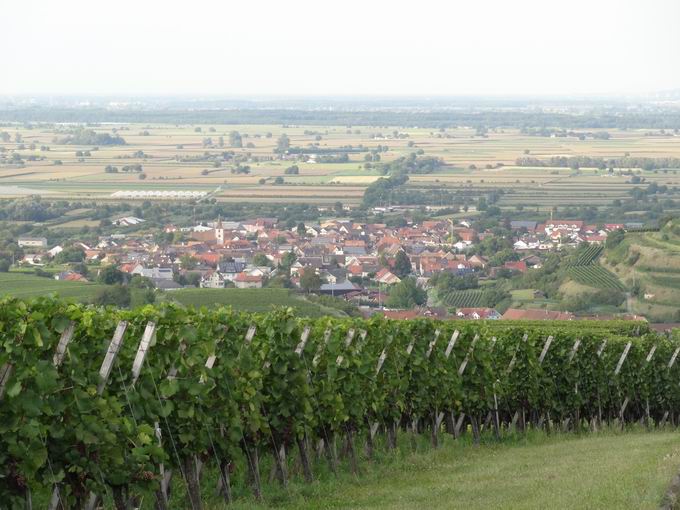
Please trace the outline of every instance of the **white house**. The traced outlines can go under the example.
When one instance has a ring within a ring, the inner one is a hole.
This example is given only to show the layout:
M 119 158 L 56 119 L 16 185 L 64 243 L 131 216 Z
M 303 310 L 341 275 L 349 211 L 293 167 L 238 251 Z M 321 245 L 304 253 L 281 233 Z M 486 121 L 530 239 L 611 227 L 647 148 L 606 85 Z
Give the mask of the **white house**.
M 201 288 L 225 288 L 227 280 L 223 275 L 216 271 L 214 271 L 204 275 L 201 280 L 200 285 Z
M 47 244 L 47 239 L 43 237 L 19 237 L 17 242 L 20 247 L 42 248 L 46 248 Z

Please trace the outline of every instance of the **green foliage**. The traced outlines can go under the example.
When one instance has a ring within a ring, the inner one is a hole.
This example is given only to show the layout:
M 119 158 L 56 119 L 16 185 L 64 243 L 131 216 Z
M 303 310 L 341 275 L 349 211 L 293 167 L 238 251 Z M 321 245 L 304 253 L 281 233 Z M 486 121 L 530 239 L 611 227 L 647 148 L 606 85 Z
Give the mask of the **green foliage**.
M 603 245 L 582 243 L 577 249 L 573 256 L 573 261 L 569 264 L 572 266 L 580 266 L 594 264 L 602 253 L 603 249 Z
M 458 290 L 475 289 L 479 287 L 477 276 L 473 273 L 468 273 L 463 275 L 459 275 L 449 272 L 440 272 L 435 274 L 429 279 L 429 284 L 437 289 L 437 292 L 443 294 L 451 291 Z
M 257 253 L 253 258 L 253 264 L 256 266 L 262 266 L 271 267 L 272 264 L 269 258 L 263 253 Z
M 243 146 L 242 141 L 242 137 L 238 131 L 231 131 L 229 134 L 229 146 L 233 148 L 240 148 Z
M 60 264 L 67 263 L 72 263 L 83 262 L 85 258 L 85 254 L 82 248 L 80 248 L 73 246 L 64 248 L 60 253 L 56 254 L 55 261 Z
M 606 249 L 612 249 L 619 245 L 624 239 L 625 235 L 624 231 L 620 229 L 609 233 L 605 242 Z
M 320 276 L 312 269 L 307 269 L 309 270 L 305 270 L 300 278 L 300 287 L 307 292 L 315 291 L 319 289 L 322 283 Z
M 381 178 L 373 182 L 365 189 L 362 203 L 364 207 L 372 207 L 380 205 L 386 205 L 390 200 L 393 191 L 400 186 L 404 184 L 408 181 L 408 175 L 400 174 L 385 178 Z
M 161 466 L 178 471 L 197 456 L 208 464 L 219 458 L 236 463 L 256 449 L 273 452 L 282 444 L 289 450 L 305 438 L 311 443 L 350 431 L 364 436 L 375 422 L 384 429 L 398 422 L 430 427 L 440 413 L 472 416 L 476 424 L 496 408 L 503 427 L 509 426 L 516 411 L 533 422 L 548 415 L 555 424 L 578 415 L 587 422 L 599 416 L 618 416 L 624 397 L 629 399 L 625 417 L 629 422 L 646 418 L 659 421 L 666 411 L 677 413 L 680 405 L 678 364 L 668 367 L 680 340 L 651 334 L 643 323 L 459 321 L 360 319 L 300 319 L 290 307 L 263 314 L 241 314 L 225 308 L 190 310 L 174 305 L 148 306 L 134 311 L 78 305 L 42 298 L 32 302 L 9 299 L 0 300 L 0 368 L 12 366 L 0 408 L 0 499 L 7 508 L 23 507 L 26 489 L 48 495 L 56 481 L 68 508 L 81 508 L 91 491 L 100 494 L 114 493 L 149 494 L 158 488 Z M 127 331 L 109 378 L 103 385 L 99 369 L 119 321 L 126 321 Z M 131 371 L 141 336 L 150 320 L 157 326 L 136 382 Z M 75 332 L 60 367 L 52 362 L 60 338 L 71 322 Z M 631 347 L 620 371 L 613 373 L 628 342 Z M 549 335 L 554 338 L 543 362 L 538 359 Z M 306 327 L 310 328 L 306 343 L 299 343 Z M 383 363 L 378 371 L 377 362 L 384 352 Z M 254 335 L 245 336 L 252 325 Z
M 598 306 L 607 305 L 618 307 L 625 301 L 625 295 L 619 290 L 607 288 L 590 293 L 582 293 L 571 297 L 563 301 L 564 308 L 571 311 L 586 311 Z M 632 289 L 634 294 L 636 293 L 635 289 Z
M 386 303 L 388 307 L 405 309 L 412 308 L 416 306 L 424 304 L 427 300 L 427 294 L 425 290 L 417 286 L 415 278 L 406 278 L 399 283 L 392 286 Z
M 601 266 L 592 264 L 590 265 L 572 267 L 567 269 L 567 274 L 577 282 L 588 286 L 603 289 L 609 289 L 623 291 L 625 288 L 618 278 L 612 273 Z
M 395 262 L 392 268 L 392 272 L 400 278 L 403 278 L 409 275 L 412 271 L 412 267 L 411 262 L 407 254 L 401 249 L 397 254 L 395 258 Z
M 100 289 L 95 295 L 92 301 L 95 305 L 103 306 L 108 305 L 112 305 L 124 308 L 129 306 L 131 301 L 131 292 L 129 287 L 120 285 L 115 285 Z
M 65 137 L 55 139 L 54 142 L 58 144 L 85 145 L 92 145 L 96 146 L 103 145 L 125 145 L 126 143 L 122 137 L 118 136 L 113 136 L 107 133 L 98 133 L 93 130 L 80 128 L 73 131 Z
M 444 162 L 441 158 L 426 156 L 420 156 L 415 153 L 412 153 L 407 156 L 402 156 L 391 162 L 387 163 L 383 163 L 378 166 L 383 175 L 392 174 L 428 174 L 436 172 L 445 166 Z
M 503 300 L 507 297 L 507 293 L 493 288 L 487 289 L 459 290 L 453 290 L 446 292 L 437 294 L 442 303 L 450 307 L 460 308 L 475 307 L 493 307 Z
M 107 265 L 100 269 L 97 278 L 97 282 L 105 284 L 110 285 L 123 283 L 125 277 L 123 272 L 113 265 Z
M 277 145 L 275 151 L 276 152 L 281 153 L 285 153 L 290 147 L 290 140 L 288 136 L 284 133 L 277 139 Z

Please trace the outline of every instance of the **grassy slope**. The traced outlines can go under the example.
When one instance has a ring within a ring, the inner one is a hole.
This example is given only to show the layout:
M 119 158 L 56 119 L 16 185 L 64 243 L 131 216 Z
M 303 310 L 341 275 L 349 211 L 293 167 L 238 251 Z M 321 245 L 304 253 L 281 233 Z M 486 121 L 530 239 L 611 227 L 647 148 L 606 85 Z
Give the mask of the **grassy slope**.
M 613 250 L 606 250 L 604 261 L 604 266 L 614 272 L 630 286 L 635 281 L 640 282 L 645 292 L 655 296 L 649 299 L 637 298 L 632 301 L 633 311 L 646 314 L 651 320 L 676 321 L 680 312 L 680 287 L 678 277 L 680 277 L 680 236 L 673 232 L 671 224 L 658 232 L 628 233 L 622 243 Z
M 358 479 L 344 474 L 339 481 L 329 477 L 310 486 L 293 481 L 287 490 L 271 488 L 264 493 L 271 506 L 259 506 L 248 500 L 237 503 L 236 508 L 268 508 L 272 507 L 320 509 L 335 508 L 385 508 L 400 509 L 423 508 L 456 508 L 477 509 L 500 508 L 534 509 L 553 508 L 569 509 L 602 508 L 657 508 L 671 480 L 680 468 L 680 440 L 675 432 L 631 432 L 621 435 L 608 433 L 582 436 L 535 436 L 478 448 L 449 441 L 439 450 L 416 454 L 404 454 L 384 459 L 376 465 L 367 467 Z M 223 508 L 215 500 L 207 508 Z
M 15 272 L 9 273 L 0 273 L 0 295 L 9 295 L 22 298 L 29 298 L 43 296 L 52 293 L 58 293 L 61 297 L 74 299 L 80 301 L 86 301 L 93 297 L 98 290 L 104 286 L 99 284 L 89 283 L 58 281 L 50 278 Z
M 345 316 L 340 311 L 310 302 L 295 296 L 285 289 L 184 289 L 165 293 L 164 299 L 176 301 L 187 306 L 214 306 L 218 305 L 231 306 L 237 310 L 256 312 L 268 312 L 275 306 L 291 306 L 297 308 L 301 315 L 315 317 L 327 315 L 336 316 Z M 0 296 L 8 295 L 21 298 L 32 298 L 54 293 L 64 298 L 82 302 L 89 302 L 104 285 L 94 283 L 66 282 L 19 272 L 0 273 Z M 134 291 L 132 307 L 143 303 L 136 299 L 138 292 Z

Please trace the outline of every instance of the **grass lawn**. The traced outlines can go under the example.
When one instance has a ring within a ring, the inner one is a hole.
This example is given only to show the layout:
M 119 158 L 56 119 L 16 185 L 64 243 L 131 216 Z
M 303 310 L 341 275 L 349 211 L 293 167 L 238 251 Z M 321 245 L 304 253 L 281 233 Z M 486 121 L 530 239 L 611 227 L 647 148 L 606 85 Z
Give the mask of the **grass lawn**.
M 530 301 L 534 300 L 534 289 L 518 289 L 510 291 L 511 297 L 512 295 L 513 300 L 522 301 Z
M 672 479 L 680 468 L 680 438 L 675 431 L 657 432 L 600 433 L 580 436 L 562 435 L 547 437 L 541 433 L 531 433 L 525 438 L 509 438 L 498 444 L 485 444 L 480 447 L 450 440 L 437 450 L 423 449 L 422 453 L 401 452 L 387 455 L 371 466 L 365 461 L 361 464 L 362 474 L 356 479 L 345 470 L 339 479 L 324 474 L 310 486 L 294 480 L 286 490 L 274 484 L 266 484 L 264 493 L 266 504 L 257 505 L 250 499 L 241 499 L 233 508 L 380 509 L 446 508 L 485 509 L 583 509 L 606 508 L 657 509 Z M 224 508 L 217 500 L 213 499 L 205 508 Z M 402 436 L 401 443 L 407 445 L 409 440 Z
M 288 306 L 295 307 L 300 315 L 312 317 L 329 316 L 346 316 L 342 311 L 307 301 L 285 289 L 210 289 L 190 288 L 165 293 L 158 299 L 173 300 L 186 306 L 208 306 L 231 306 L 236 310 L 254 312 L 267 312 L 276 306 Z M 104 284 L 60 281 L 23 272 L 13 271 L 8 273 L 0 273 L 0 296 L 10 296 L 27 299 L 43 296 L 53 293 L 60 297 L 86 303 L 90 302 L 100 289 L 105 288 Z M 131 307 L 135 307 L 144 304 L 141 298 L 141 291 L 133 289 Z
M 64 298 L 80 301 L 89 301 L 104 285 L 93 283 L 89 283 L 62 281 L 58 281 L 51 278 L 37 276 L 20 272 L 10 272 L 8 273 L 0 273 L 0 296 L 8 295 L 20 298 L 31 298 L 40 296 L 44 296 L 51 293 L 55 293 Z

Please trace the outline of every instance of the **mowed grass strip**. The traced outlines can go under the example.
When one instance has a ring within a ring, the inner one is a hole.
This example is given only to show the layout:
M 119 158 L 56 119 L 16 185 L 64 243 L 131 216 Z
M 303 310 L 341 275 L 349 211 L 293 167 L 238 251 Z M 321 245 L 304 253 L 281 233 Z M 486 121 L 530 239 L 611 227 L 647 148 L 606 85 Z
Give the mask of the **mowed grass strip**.
M 580 436 L 530 434 L 527 439 L 507 440 L 500 444 L 486 444 L 479 447 L 449 441 L 437 450 L 429 450 L 419 454 L 397 454 L 370 465 L 364 463 L 358 479 L 346 474 L 337 479 L 329 478 L 308 486 L 296 481 L 287 490 L 279 489 L 269 493 L 270 505 L 257 505 L 251 501 L 237 503 L 234 508 L 272 508 L 341 509 L 403 509 L 426 508 L 449 509 L 607 509 L 611 508 L 658 509 L 671 480 L 680 468 L 680 439 L 676 432 L 648 432 L 604 433 Z M 206 508 L 224 508 L 216 502 Z M 401 437 L 402 443 L 407 443 L 409 438 Z

